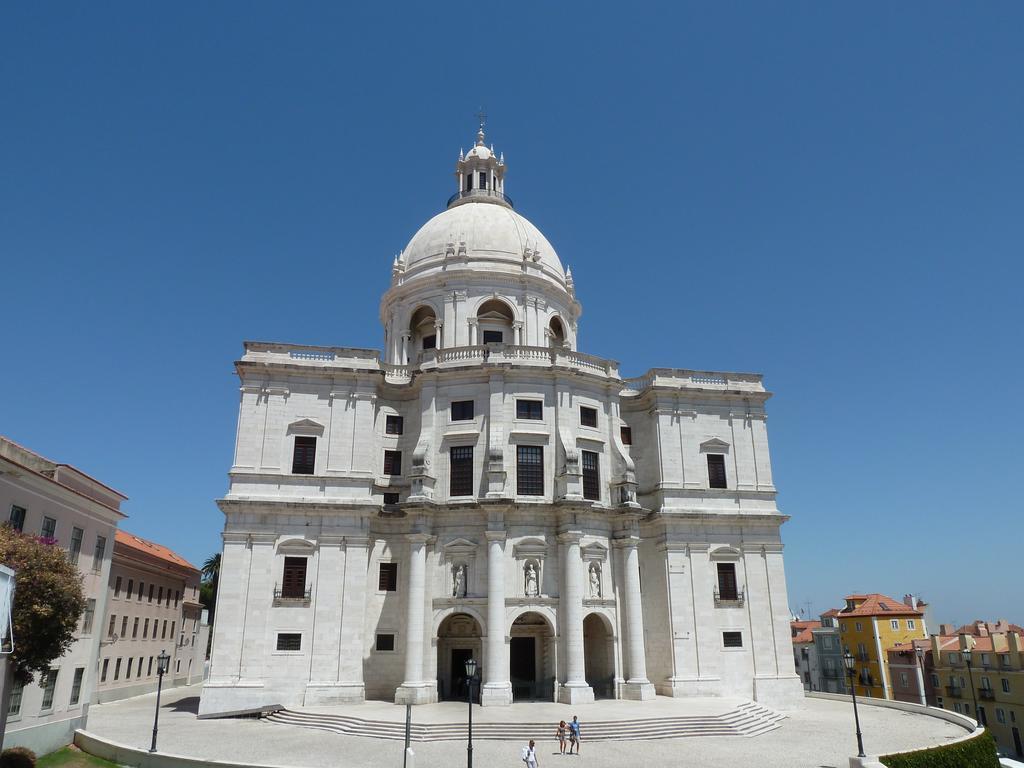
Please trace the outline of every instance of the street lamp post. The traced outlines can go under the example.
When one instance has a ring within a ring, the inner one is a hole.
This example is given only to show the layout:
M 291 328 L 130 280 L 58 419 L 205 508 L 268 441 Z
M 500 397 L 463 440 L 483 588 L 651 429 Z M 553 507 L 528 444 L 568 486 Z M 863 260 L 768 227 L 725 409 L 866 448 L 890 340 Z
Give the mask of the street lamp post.
M 149 751 L 153 753 L 157 751 L 158 717 L 159 718 L 160 699 L 162 684 L 162 677 L 167 671 L 170 658 L 166 651 L 162 651 L 157 658 L 158 664 L 157 672 L 158 674 L 158 686 L 153 730 L 151 747 Z
M 855 670 L 855 660 L 848 650 L 844 654 L 843 661 L 849 681 L 851 690 L 855 718 L 856 732 L 858 748 L 858 757 L 865 757 L 857 707 L 854 678 Z
M 962 653 L 964 661 L 968 670 L 969 682 L 971 689 L 974 708 L 975 719 L 979 725 L 982 725 L 978 708 L 976 692 L 973 682 L 973 676 L 971 666 L 972 654 L 970 649 L 965 649 Z
M 475 659 L 471 658 L 465 662 L 465 667 L 467 684 L 468 724 L 467 768 L 472 768 L 473 764 L 472 723 L 472 699 L 473 685 L 476 679 L 477 663 Z
M 919 647 L 915 647 L 918 666 L 917 672 L 920 691 L 919 690 L 922 705 L 928 706 L 928 704 L 925 686 L 924 661 L 925 652 L 923 648 Z

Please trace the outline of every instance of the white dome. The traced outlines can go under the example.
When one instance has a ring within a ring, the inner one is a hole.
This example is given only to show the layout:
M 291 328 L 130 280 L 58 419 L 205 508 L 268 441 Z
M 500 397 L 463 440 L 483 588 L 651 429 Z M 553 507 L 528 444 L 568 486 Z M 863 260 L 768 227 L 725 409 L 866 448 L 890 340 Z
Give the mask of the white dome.
M 457 255 L 462 241 L 466 246 L 465 268 L 487 270 L 521 269 L 525 257 L 534 270 L 538 268 L 564 288 L 565 284 L 565 273 L 557 254 L 548 240 L 531 222 L 507 206 L 490 202 L 467 200 L 439 213 L 422 226 L 410 241 L 403 253 L 407 278 L 444 263 L 449 244 L 453 244 Z

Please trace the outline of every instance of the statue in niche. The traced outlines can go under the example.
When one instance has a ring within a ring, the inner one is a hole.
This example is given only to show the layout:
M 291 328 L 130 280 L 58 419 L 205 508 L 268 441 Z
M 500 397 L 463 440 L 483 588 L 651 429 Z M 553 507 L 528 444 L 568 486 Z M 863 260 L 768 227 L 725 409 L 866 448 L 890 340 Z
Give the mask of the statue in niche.
M 528 562 L 525 568 L 525 593 L 527 597 L 535 597 L 539 594 L 537 570 L 532 562 Z
M 452 595 L 457 598 L 466 596 L 466 566 L 462 564 L 454 566 L 453 573 L 453 586 Z
M 597 563 L 593 563 L 590 568 L 590 599 L 599 599 L 602 597 L 600 567 Z

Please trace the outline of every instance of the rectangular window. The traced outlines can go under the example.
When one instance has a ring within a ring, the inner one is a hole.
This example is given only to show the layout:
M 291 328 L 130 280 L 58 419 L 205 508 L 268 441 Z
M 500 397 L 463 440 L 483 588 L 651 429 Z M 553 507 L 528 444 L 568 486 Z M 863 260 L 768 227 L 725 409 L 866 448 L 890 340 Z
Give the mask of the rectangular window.
M 44 516 L 41 528 L 41 537 L 48 539 L 54 539 L 56 530 L 56 519 Z
M 45 711 L 52 709 L 55 690 L 57 681 L 58 669 L 50 669 L 39 683 L 43 691 L 41 710 Z
M 125 680 L 131 679 L 134 657 L 128 657 L 127 659 L 125 675 Z
M 376 634 L 376 651 L 395 651 L 395 634 Z
M 143 667 L 144 657 L 139 657 L 138 661 L 137 670 L 137 677 L 142 677 L 143 675 L 142 671 Z
M 398 563 L 379 563 L 378 591 L 388 591 L 390 592 L 397 591 L 398 573 Z
M 163 601 L 164 592 L 164 588 L 161 586 L 158 591 L 157 604 L 160 605 Z
M 900 685 L 904 688 L 908 687 L 908 678 L 906 673 L 902 672 L 900 674 Z
M 19 681 L 13 681 L 8 710 L 8 717 L 19 716 L 21 708 L 24 684 Z
M 383 502 L 385 505 L 398 504 L 400 501 L 400 494 L 395 492 L 385 492 L 383 495 Z
M 404 419 L 402 416 L 394 415 L 387 415 L 386 418 L 385 433 L 392 435 L 402 435 L 404 431 Z
M 728 487 L 727 483 L 725 467 L 725 456 L 721 454 L 707 454 L 709 485 L 710 488 L 724 489 Z
M 738 600 L 738 587 L 736 573 L 736 567 L 734 563 L 717 563 L 717 568 L 719 599 L 723 600 L 734 601 Z
M 138 587 L 137 600 L 139 602 L 143 601 L 144 587 L 145 587 L 144 582 L 140 580 Z
M 117 658 L 115 662 L 114 677 L 113 679 L 116 681 L 119 679 L 120 675 L 122 660 L 121 658 Z
M 855 629 L 858 633 L 859 632 L 863 631 L 863 627 L 861 622 L 855 622 Z M 863 646 L 863 644 L 860 645 Z
M 140 617 L 135 617 L 133 622 L 132 637 L 133 639 L 137 639 L 139 627 L 140 621 Z
M 102 565 L 105 555 L 106 537 L 97 535 L 96 540 L 92 569 L 93 571 L 98 572 L 102 569 Z
M 451 421 L 465 421 L 474 419 L 474 400 L 465 400 L 463 401 L 453 401 L 451 404 Z
M 480 172 L 480 189 L 488 189 L 488 174 L 485 172 Z
M 150 619 L 145 617 L 143 628 L 143 640 L 148 638 Z
M 736 631 L 727 631 L 723 633 L 723 646 L 726 648 L 739 648 L 743 647 L 742 638 L 742 632 Z
M 940 687 L 940 682 L 939 678 L 937 674 L 932 673 L 930 677 L 932 686 L 936 688 Z
M 301 633 L 277 633 L 276 649 L 279 651 L 297 651 L 301 650 Z
M 126 591 L 126 599 L 131 599 L 134 589 L 134 579 L 128 579 Z
M 436 349 L 436 343 L 437 339 L 436 334 L 432 334 L 427 336 L 423 337 L 422 342 L 422 349 L 427 350 Z
M 149 586 L 147 597 L 147 603 L 152 603 L 153 602 L 155 586 L 151 583 Z
M 496 330 L 483 330 L 483 343 L 486 344 L 496 343 L 498 344 L 503 343 L 503 332 Z
M 161 633 L 161 639 L 166 639 L 166 637 L 168 626 L 168 620 L 164 618 Z
M 122 617 L 120 637 L 123 639 L 127 637 L 127 629 L 129 617 L 126 615 Z
M 23 531 L 26 515 L 26 509 L 16 505 L 12 505 L 10 515 L 10 524 L 16 531 L 21 532 Z
M 1006 693 L 1010 693 L 1010 681 L 1006 678 L 1002 678 L 1001 683 L 1002 691 Z
M 173 639 L 173 636 L 175 632 L 176 621 L 172 621 L 170 631 L 170 635 Z
M 915 630 L 916 628 L 916 623 L 914 619 L 907 619 L 907 626 L 908 630 Z
M 180 592 L 179 590 L 175 590 L 174 603 L 174 607 L 177 608 L 178 606 L 179 601 L 180 597 Z
M 471 496 L 473 492 L 473 446 L 453 446 L 450 450 L 450 485 L 449 492 L 451 496 Z
M 152 672 L 154 657 L 150 656 L 148 661 L 147 670 L 147 676 L 151 676 Z
M 630 446 L 632 445 L 632 436 L 631 427 L 627 426 L 620 426 L 620 439 L 623 445 Z
M 517 449 L 517 494 L 531 496 L 544 496 L 544 467 L 543 446 L 519 445 Z
M 581 426 L 597 428 L 598 424 L 598 413 L 596 408 L 581 406 L 580 409 L 580 422 Z
M 383 474 L 390 476 L 402 475 L 402 451 L 384 450 L 384 459 Z
M 109 665 L 109 658 L 103 660 L 101 670 L 100 681 L 101 683 L 106 682 L 108 673 Z
M 84 674 L 84 667 L 79 667 L 75 669 L 69 702 L 69 706 L 76 706 L 79 702 Z
M 591 500 L 600 500 L 599 454 L 595 452 L 583 450 L 581 453 L 581 460 L 583 491 L 584 499 Z
M 539 400 L 516 399 L 516 419 L 543 420 L 543 402 Z
M 891 629 L 895 630 L 899 630 L 899 621 L 898 619 L 894 619 L 892 620 L 891 621 Z
M 1001 708 L 997 708 L 996 710 L 997 722 L 1004 724 L 1006 723 L 1005 711 Z
M 89 598 L 86 602 L 82 617 L 82 635 L 91 635 L 94 621 L 96 604 L 96 600 Z
M 115 580 L 114 594 L 114 598 L 119 598 L 121 590 L 122 584 L 122 576 L 117 576 Z
M 312 436 L 296 436 L 294 441 L 292 474 L 314 475 L 315 466 L 316 437 Z
M 69 561 L 77 566 L 80 555 L 84 536 L 84 530 L 77 527 L 73 527 L 69 548 Z
M 112 637 L 115 631 L 116 625 L 116 615 L 111 615 L 108 625 L 108 629 L 107 633 L 108 637 Z
M 285 557 L 282 581 L 281 597 L 304 599 L 305 593 L 307 570 L 307 557 Z

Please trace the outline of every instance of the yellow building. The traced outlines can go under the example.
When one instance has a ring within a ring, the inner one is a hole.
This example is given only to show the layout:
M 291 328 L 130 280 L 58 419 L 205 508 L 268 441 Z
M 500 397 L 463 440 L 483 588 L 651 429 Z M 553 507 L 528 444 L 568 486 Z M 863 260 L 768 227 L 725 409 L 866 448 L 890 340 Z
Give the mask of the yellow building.
M 892 699 L 892 679 L 888 664 L 886 651 L 897 644 L 928 638 L 923 611 L 916 607 L 878 593 L 849 595 L 845 598 L 846 606 L 837 614 L 843 650 L 851 653 L 856 661 L 856 693 L 863 696 Z
M 936 635 L 932 637 L 933 675 L 932 682 L 938 693 L 938 706 L 972 716 L 987 727 L 995 738 L 1002 756 L 1024 758 L 1024 653 L 1024 628 L 1002 622 L 991 624 L 977 622 L 958 629 L 955 635 Z M 964 653 L 970 650 L 969 667 Z

